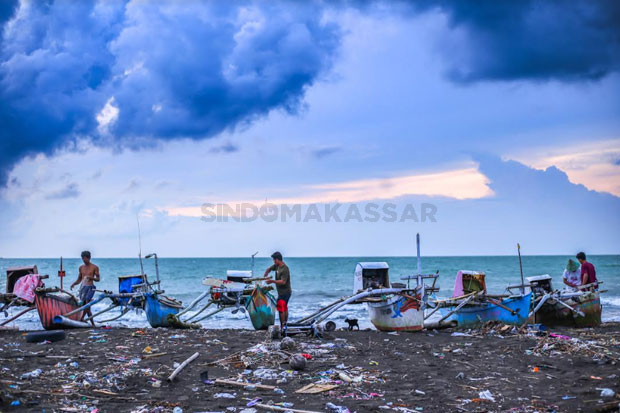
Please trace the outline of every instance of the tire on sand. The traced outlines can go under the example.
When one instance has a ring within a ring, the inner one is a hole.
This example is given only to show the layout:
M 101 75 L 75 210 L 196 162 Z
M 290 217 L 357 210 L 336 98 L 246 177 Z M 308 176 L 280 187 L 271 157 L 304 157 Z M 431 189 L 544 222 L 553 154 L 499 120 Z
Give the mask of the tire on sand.
M 41 331 L 31 332 L 26 335 L 26 341 L 30 343 L 37 343 L 47 341 L 51 342 L 55 342 L 63 340 L 67 337 L 64 330 L 52 330 L 50 331 Z

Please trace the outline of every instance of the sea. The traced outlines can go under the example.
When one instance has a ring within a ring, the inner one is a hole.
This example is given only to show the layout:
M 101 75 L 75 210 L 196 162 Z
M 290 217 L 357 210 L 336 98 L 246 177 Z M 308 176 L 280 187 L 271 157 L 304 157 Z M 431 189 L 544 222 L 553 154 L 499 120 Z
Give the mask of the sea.
M 299 319 L 340 298 L 352 294 L 354 269 L 358 262 L 375 261 L 386 261 L 390 268 L 390 279 L 394 282 L 402 276 L 417 274 L 417 258 L 410 257 L 285 257 L 285 262 L 290 268 L 293 294 L 289 304 L 290 320 Z M 456 275 L 459 270 L 473 270 L 486 272 L 487 289 L 491 293 L 503 293 L 507 285 L 520 284 L 520 263 L 516 256 L 469 256 L 465 257 L 422 257 L 422 274 L 439 273 L 437 285 L 441 288 L 437 294 L 438 298 L 446 298 L 452 295 Z M 251 258 L 170 258 L 160 257 L 159 262 L 161 285 L 166 295 L 180 300 L 187 305 L 206 289 L 200 281 L 207 276 L 225 278 L 226 270 L 252 270 Z M 603 280 L 601 299 L 603 307 L 603 321 L 620 321 L 620 255 L 589 256 L 589 261 L 595 265 L 599 282 Z M 118 276 L 141 273 L 139 258 L 96 258 L 92 261 L 100 267 L 101 281 L 96 285 L 100 289 L 118 291 Z M 522 261 L 524 277 L 546 274 L 552 275 L 554 288 L 562 288 L 561 274 L 570 256 L 523 256 Z M 46 287 L 59 286 L 59 259 L 39 258 L 23 259 L 0 259 L 0 285 L 4 290 L 7 268 L 37 265 L 40 274 L 49 274 L 49 279 L 45 280 Z M 250 329 L 251 325 L 248 316 L 240 311 L 233 314 L 231 310 L 225 310 L 202 322 L 204 327 L 215 329 L 229 328 L 238 329 Z M 339 327 L 345 327 L 344 318 L 357 318 L 362 328 L 371 327 L 366 307 L 362 305 L 348 305 L 331 317 Z M 135 310 L 108 325 L 139 328 L 150 328 L 142 310 Z M 10 324 L 24 330 L 42 330 L 36 311 L 31 311 Z M 63 281 L 65 290 L 76 280 L 81 259 L 64 258 L 63 265 L 67 275 Z M 271 263 L 271 258 L 256 258 L 254 265 L 254 276 L 261 276 Z M 144 271 L 151 281 L 155 281 L 155 268 L 153 259 L 143 259 Z M 20 307 L 7 310 L 9 316 L 18 312 Z M 107 306 L 102 302 L 94 306 L 95 311 Z M 5 319 L 5 315 L 0 313 L 0 320 Z

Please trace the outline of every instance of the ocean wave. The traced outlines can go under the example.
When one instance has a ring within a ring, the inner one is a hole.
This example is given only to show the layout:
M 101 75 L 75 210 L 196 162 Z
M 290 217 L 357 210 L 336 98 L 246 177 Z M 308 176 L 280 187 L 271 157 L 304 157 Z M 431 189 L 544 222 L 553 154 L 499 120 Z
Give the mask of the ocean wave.
M 620 297 L 616 296 L 608 297 L 606 297 L 602 295 L 601 298 L 601 303 L 604 304 L 613 306 L 618 307 L 620 307 Z

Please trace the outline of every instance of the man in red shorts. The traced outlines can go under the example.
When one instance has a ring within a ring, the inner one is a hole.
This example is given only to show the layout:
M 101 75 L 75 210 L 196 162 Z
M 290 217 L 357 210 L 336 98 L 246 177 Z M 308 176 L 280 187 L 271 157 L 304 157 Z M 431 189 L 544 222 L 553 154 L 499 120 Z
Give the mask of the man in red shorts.
M 270 256 L 273 260 L 274 264 L 266 269 L 264 276 L 267 277 L 271 271 L 275 271 L 276 275 L 275 279 L 266 280 L 267 284 L 275 284 L 278 293 L 277 306 L 277 310 L 279 313 L 280 325 L 283 332 L 285 328 L 288 320 L 288 303 L 292 293 L 290 277 L 290 272 L 288 266 L 283 261 L 282 253 L 276 251 Z

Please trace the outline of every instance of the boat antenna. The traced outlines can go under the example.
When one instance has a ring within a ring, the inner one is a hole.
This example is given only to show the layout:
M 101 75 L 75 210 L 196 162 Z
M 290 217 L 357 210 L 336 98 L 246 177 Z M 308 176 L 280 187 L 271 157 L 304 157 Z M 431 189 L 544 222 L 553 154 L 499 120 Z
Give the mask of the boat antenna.
M 254 269 L 255 257 L 258 253 L 258 251 L 251 255 L 251 277 L 255 276 L 254 275 Z
M 140 227 L 139 216 L 140 215 L 136 214 L 136 217 L 138 229 L 139 247 L 139 258 L 141 275 L 144 275 L 143 265 L 141 251 L 141 232 Z
M 524 278 L 523 274 L 522 261 L 520 251 L 520 245 L 521 244 L 517 243 L 518 253 L 520 269 L 521 283 L 521 294 L 524 294 Z

